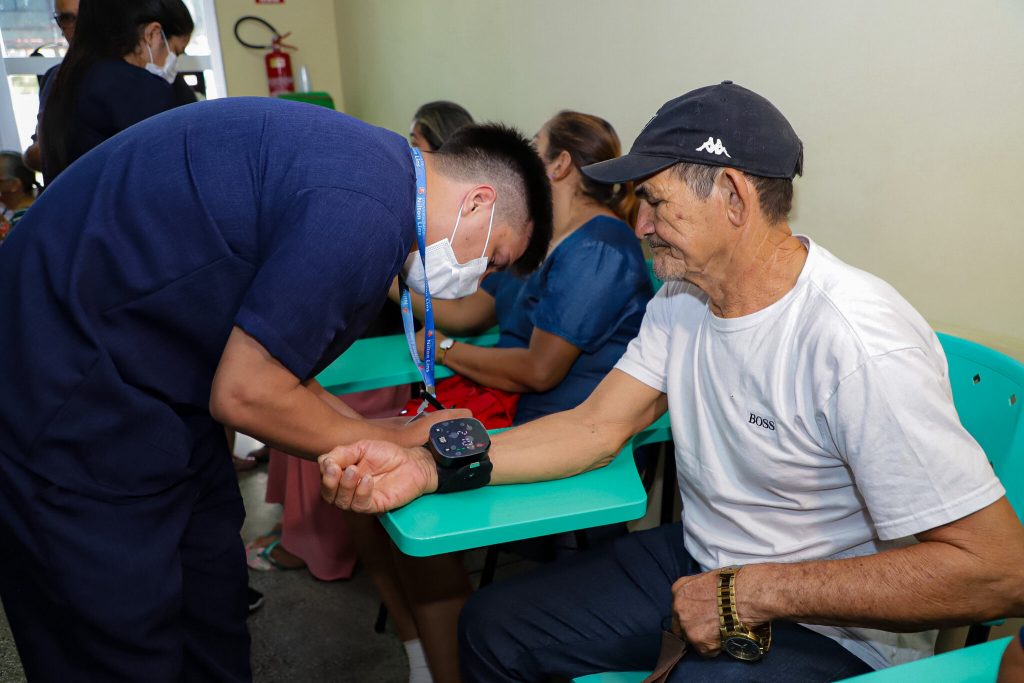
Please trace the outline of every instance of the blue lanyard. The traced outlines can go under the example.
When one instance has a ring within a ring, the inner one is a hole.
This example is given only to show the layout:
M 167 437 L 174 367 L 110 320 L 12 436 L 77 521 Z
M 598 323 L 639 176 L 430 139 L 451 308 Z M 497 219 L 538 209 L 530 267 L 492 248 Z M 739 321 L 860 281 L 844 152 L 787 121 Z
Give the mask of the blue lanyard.
M 401 310 L 404 328 L 410 353 L 419 371 L 427 394 L 435 396 L 434 362 L 435 354 L 435 329 L 429 285 L 426 279 L 425 239 L 426 235 L 426 178 L 423 157 L 418 149 L 410 148 L 415 171 L 416 185 L 416 195 L 415 214 L 417 237 L 420 258 L 423 265 L 424 277 L 424 294 L 425 314 L 424 318 L 425 338 L 424 356 L 421 362 L 417 349 L 410 293 L 407 284 L 399 277 L 399 282 L 401 297 Z M 426 405 L 426 400 L 418 412 L 422 412 Z

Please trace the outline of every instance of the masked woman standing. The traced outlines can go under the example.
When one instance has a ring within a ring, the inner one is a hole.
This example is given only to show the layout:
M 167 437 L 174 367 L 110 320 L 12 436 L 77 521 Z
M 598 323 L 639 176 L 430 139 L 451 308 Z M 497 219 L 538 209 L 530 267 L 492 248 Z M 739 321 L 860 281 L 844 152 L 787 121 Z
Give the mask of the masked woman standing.
M 182 0 L 81 0 L 74 39 L 56 76 L 48 81 L 39 134 L 44 180 L 48 184 L 77 159 L 107 139 L 138 122 L 177 106 L 196 101 L 194 96 L 177 74 L 176 62 L 187 46 L 194 28 L 193 20 Z

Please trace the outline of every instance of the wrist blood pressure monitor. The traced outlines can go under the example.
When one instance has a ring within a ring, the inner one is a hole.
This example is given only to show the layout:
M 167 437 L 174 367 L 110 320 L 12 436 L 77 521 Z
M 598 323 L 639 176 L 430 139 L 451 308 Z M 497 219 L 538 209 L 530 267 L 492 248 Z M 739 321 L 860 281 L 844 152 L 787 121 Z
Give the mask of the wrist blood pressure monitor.
M 482 487 L 489 484 L 492 466 L 488 453 L 491 443 L 485 427 L 480 421 L 473 418 L 457 418 L 436 423 L 429 429 L 429 437 L 425 447 L 431 452 L 436 464 L 438 476 L 438 493 L 446 493 Z

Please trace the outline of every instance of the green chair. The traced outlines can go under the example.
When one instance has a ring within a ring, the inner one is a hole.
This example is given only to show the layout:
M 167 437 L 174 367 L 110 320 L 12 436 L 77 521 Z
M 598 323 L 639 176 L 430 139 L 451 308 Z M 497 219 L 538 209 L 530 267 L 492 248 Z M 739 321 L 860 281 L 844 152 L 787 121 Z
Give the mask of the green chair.
M 937 334 L 946 354 L 954 402 L 962 424 L 982 447 L 1007 493 L 1007 498 L 1020 519 L 1024 522 L 1024 422 L 1021 408 L 1024 401 L 1024 365 L 1008 356 L 971 341 L 942 333 Z M 967 647 L 988 641 L 990 627 L 1003 622 L 998 620 L 970 626 L 966 642 Z
M 962 424 L 981 446 L 1006 490 L 1008 499 L 1018 516 L 1024 522 L 1024 421 L 1021 414 L 1024 401 L 1024 365 L 1008 356 L 971 341 L 938 332 L 938 337 L 947 358 L 954 403 Z M 929 664 L 938 660 L 951 662 L 968 661 L 983 656 L 984 649 L 996 643 L 977 644 L 987 641 L 991 625 L 1001 623 L 997 621 L 972 625 L 967 640 L 968 649 L 926 659 L 913 664 L 894 668 L 899 671 L 916 666 L 923 672 L 944 672 L 940 665 Z M 647 675 L 634 672 L 600 674 L 576 679 L 576 683 L 633 683 Z M 989 678 L 962 678 L 944 673 L 940 680 L 994 680 L 994 667 Z M 961 652 L 971 652 L 960 656 L 962 660 L 950 657 Z M 880 676 L 892 668 L 869 676 Z
M 845 680 L 860 683 L 911 683 L 929 681 L 955 681 L 959 683 L 995 683 L 1002 655 L 1012 638 L 1005 638 L 960 649 L 855 677 Z M 609 680 L 604 683 L 613 683 Z
M 653 260 L 649 258 L 646 262 L 651 283 L 654 290 L 656 292 L 660 289 L 664 282 L 655 274 L 653 266 Z
M 333 99 L 328 93 L 320 91 L 297 93 L 284 93 L 277 95 L 278 98 L 283 99 L 302 102 L 319 106 L 331 109 L 335 109 L 335 105 Z
M 405 334 L 359 339 L 337 359 L 317 376 L 317 381 L 328 391 L 336 395 L 419 382 L 421 377 L 410 356 Z M 493 346 L 499 339 L 499 331 L 495 327 L 476 337 L 458 337 L 459 340 L 481 346 Z M 439 380 L 452 376 L 452 371 L 443 366 L 435 366 L 435 378 Z
M 949 377 L 955 405 L 962 424 L 983 448 L 997 475 L 1007 491 L 1007 498 L 1019 517 L 1024 522 L 1024 421 L 1021 416 L 1024 405 L 1024 364 L 1003 354 L 971 341 L 938 332 L 949 366 Z

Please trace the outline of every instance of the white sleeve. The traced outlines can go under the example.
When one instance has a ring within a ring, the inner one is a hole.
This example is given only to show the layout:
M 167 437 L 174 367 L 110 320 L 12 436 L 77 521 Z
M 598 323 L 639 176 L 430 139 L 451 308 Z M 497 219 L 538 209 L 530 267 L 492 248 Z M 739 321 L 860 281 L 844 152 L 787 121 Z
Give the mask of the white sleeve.
M 948 380 L 920 348 L 908 348 L 873 357 L 842 381 L 822 412 L 827 431 L 851 471 L 881 540 L 906 537 L 960 519 L 1000 499 L 1005 493 L 981 448 L 960 423 L 952 401 Z
M 672 285 L 664 285 L 648 304 L 639 333 L 631 342 L 615 367 L 647 385 L 663 393 L 667 393 L 667 367 L 671 327 L 671 295 Z

